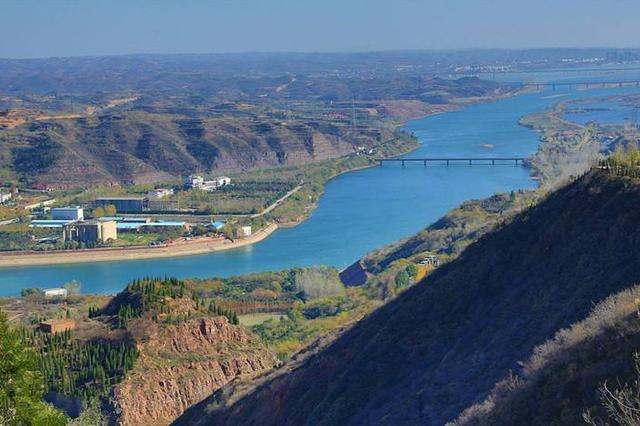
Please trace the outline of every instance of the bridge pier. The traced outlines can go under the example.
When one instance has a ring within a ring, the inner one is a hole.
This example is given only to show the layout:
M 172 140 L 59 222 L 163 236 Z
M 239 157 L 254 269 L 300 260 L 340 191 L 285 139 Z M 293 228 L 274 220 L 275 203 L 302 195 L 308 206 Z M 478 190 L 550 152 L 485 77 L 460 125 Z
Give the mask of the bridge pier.
M 423 160 L 423 164 L 426 168 L 427 164 L 427 160 Z
M 450 160 L 447 159 L 446 161 L 446 165 L 449 166 Z
M 495 164 L 495 160 L 493 158 L 492 160 L 492 166 L 496 165 Z
M 405 165 L 405 160 L 401 160 L 401 163 L 404 168 Z

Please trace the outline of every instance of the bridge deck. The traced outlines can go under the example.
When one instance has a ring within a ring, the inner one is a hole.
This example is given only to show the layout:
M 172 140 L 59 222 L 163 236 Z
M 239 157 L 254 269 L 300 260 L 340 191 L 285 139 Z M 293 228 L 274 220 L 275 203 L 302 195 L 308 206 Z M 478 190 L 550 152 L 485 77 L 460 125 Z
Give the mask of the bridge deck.
M 537 88 L 550 87 L 554 89 L 557 87 L 583 87 L 588 88 L 595 87 L 593 88 L 622 87 L 640 87 L 640 80 L 620 80 L 616 81 L 572 81 L 544 82 L 525 82 L 521 84 L 526 87 L 535 87 Z
M 450 163 L 461 162 L 465 162 L 471 165 L 475 163 L 478 164 L 485 164 L 498 165 L 515 163 L 516 165 L 523 164 L 526 159 L 523 157 L 429 157 L 425 158 L 405 158 L 375 159 L 381 166 L 383 162 L 398 162 L 403 165 L 409 162 L 421 162 L 425 165 L 436 162 L 450 165 Z

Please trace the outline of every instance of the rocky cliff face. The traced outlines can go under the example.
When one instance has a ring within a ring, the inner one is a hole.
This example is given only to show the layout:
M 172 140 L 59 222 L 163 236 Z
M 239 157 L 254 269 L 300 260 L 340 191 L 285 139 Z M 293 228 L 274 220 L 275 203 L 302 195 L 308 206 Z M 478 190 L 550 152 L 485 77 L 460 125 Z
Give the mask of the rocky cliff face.
M 119 425 L 157 425 L 168 424 L 184 412 L 186 408 L 202 399 L 236 377 L 251 377 L 271 368 L 277 363 L 275 356 L 262 345 L 259 340 L 240 327 L 231 325 L 226 317 L 215 317 L 187 321 L 178 325 L 145 327 L 148 333 L 137 337 L 140 357 L 135 367 L 123 382 L 118 385 L 115 391 L 115 398 L 120 412 Z

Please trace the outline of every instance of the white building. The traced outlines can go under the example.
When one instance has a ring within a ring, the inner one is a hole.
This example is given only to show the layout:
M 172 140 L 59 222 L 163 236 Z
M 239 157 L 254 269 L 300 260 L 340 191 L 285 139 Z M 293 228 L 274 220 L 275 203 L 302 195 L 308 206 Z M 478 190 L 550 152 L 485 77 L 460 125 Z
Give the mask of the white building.
M 51 199 L 47 200 L 32 204 L 24 206 L 24 209 L 28 210 L 32 210 L 49 206 L 55 203 L 57 199 Z
M 12 194 L 11 192 L 7 193 L 0 192 L 0 204 L 4 204 L 10 200 L 11 200 L 12 196 Z
M 52 219 L 57 220 L 65 220 L 80 221 L 84 220 L 83 212 L 83 208 L 77 207 L 73 207 L 53 208 L 51 209 Z
M 185 182 L 185 188 L 202 188 L 205 182 L 203 177 L 198 175 L 190 175 Z
M 248 237 L 252 235 L 252 227 L 250 226 L 242 226 L 241 229 L 241 236 L 244 237 Z
M 213 182 L 217 188 L 225 186 L 230 184 L 231 183 L 231 179 L 229 177 L 225 176 L 221 176 L 213 179 L 214 180 L 209 182 Z
M 68 293 L 67 289 L 63 288 L 52 288 L 48 289 L 44 289 L 43 292 L 45 297 L 67 297 Z
M 438 257 L 434 255 L 429 255 L 425 257 L 418 263 L 421 265 L 430 265 L 436 267 L 440 265 L 440 261 Z
M 216 190 L 231 183 L 231 179 L 230 178 L 225 176 L 220 176 L 222 177 L 217 177 L 212 180 L 206 181 L 204 183 L 202 187 L 203 190 L 211 192 Z
M 205 181 L 203 177 L 198 175 L 191 175 L 184 184 L 185 188 L 192 188 L 199 189 L 210 192 L 214 191 L 218 189 L 231 183 L 231 179 L 226 176 L 215 177 L 214 179 Z
M 159 199 L 170 196 L 174 194 L 174 190 L 173 189 L 165 188 L 159 188 L 153 190 L 148 193 L 148 197 L 150 198 L 154 198 Z

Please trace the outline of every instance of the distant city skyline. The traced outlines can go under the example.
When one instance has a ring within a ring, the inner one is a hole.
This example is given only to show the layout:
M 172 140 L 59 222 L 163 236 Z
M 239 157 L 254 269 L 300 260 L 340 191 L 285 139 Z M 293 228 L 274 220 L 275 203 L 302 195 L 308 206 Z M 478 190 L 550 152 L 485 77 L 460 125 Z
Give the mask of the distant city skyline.
M 632 48 L 640 46 L 640 26 L 636 24 L 640 13 L 640 3 L 636 0 L 570 0 L 554 1 L 494 0 L 490 2 L 475 0 L 269 0 L 187 0 L 183 1 L 103 0 L 0 0 L 0 58 L 28 58 L 62 56 L 91 56 L 146 53 L 313 52 L 331 52 L 481 48 L 608 47 Z

